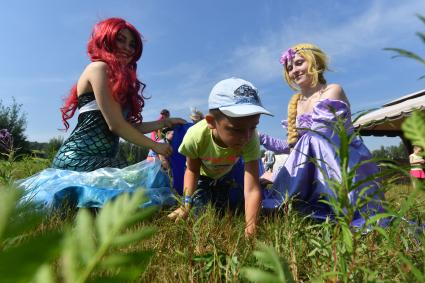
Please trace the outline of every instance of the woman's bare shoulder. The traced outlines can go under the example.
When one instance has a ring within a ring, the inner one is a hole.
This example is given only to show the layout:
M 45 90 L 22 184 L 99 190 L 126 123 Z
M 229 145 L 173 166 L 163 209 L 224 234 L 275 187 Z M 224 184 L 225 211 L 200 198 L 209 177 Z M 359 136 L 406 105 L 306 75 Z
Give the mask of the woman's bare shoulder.
M 85 70 L 83 71 L 86 72 L 92 73 L 105 72 L 107 69 L 107 65 L 105 62 L 99 61 L 95 61 L 97 62 L 92 62 L 86 66 Z
M 79 79 L 77 85 L 77 93 L 82 93 L 89 92 L 93 91 L 92 82 L 107 75 L 107 65 L 106 63 L 101 61 L 96 61 L 98 62 L 92 62 L 86 66 Z
M 348 100 L 343 89 L 341 85 L 337 84 L 328 84 L 323 94 L 324 98 L 327 98 L 335 100 L 341 100 L 347 102 L 348 102 Z

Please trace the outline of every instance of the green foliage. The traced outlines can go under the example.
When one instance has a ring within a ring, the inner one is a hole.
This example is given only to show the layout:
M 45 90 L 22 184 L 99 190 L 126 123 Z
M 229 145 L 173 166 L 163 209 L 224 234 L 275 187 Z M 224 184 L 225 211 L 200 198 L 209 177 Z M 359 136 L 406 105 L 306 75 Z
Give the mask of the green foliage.
M 61 236 L 57 229 L 48 229 L 43 233 L 31 231 L 42 223 L 43 215 L 36 211 L 32 211 L 34 208 L 30 206 L 16 206 L 20 197 L 19 193 L 15 188 L 1 186 L 0 189 L 0 273 L 2 278 L 2 282 L 30 282 L 34 275 L 42 264 L 53 259 L 58 255 L 58 251 L 60 246 Z
M 140 210 L 139 205 L 144 202 L 143 190 L 139 190 L 132 195 L 124 194 L 106 205 L 95 218 L 85 209 L 80 210 L 77 215 L 73 226 L 66 225 L 65 229 L 58 229 L 61 225 L 43 226 L 43 224 L 51 214 L 45 215 L 27 203 L 18 203 L 20 196 L 16 188 L 0 187 L 0 272 L 3 282 L 57 282 L 56 278 L 61 278 L 61 282 L 125 282 L 137 279 L 146 269 L 154 252 L 144 249 L 140 249 L 128 251 L 128 247 L 152 236 L 156 230 L 151 227 L 140 227 L 139 222 L 148 218 L 156 210 L 153 208 Z M 37 226 L 44 228 L 34 230 Z M 59 267 L 54 263 L 60 261 Z
M 0 129 L 7 129 L 12 134 L 13 138 L 13 147 L 19 154 L 24 153 L 29 153 L 29 145 L 24 132 L 25 132 L 27 121 L 26 114 L 22 112 L 22 104 L 18 104 L 13 97 L 13 102 L 11 106 L 4 106 L 2 100 L 0 100 Z
M 138 191 L 132 196 L 125 194 L 117 199 L 113 202 L 107 203 L 94 220 L 87 210 L 81 210 L 77 216 L 75 228 L 69 230 L 65 237 L 63 253 L 63 275 L 67 282 L 86 282 L 91 276 L 97 278 L 108 278 L 108 282 L 118 282 L 134 280 L 143 273 L 150 258 L 153 254 L 148 251 L 136 251 L 129 253 L 125 253 L 121 250 L 123 248 L 151 236 L 154 232 L 153 228 L 146 227 L 136 231 L 129 229 L 136 222 L 146 218 L 155 210 L 153 208 L 138 211 L 138 207 L 143 202 L 142 195 L 143 191 Z
M 40 142 L 30 141 L 29 144 L 29 149 L 30 149 L 33 156 L 42 158 L 46 158 L 52 161 L 57 152 L 64 141 L 64 139 L 61 135 L 57 137 L 52 138 L 47 142 Z
M 412 144 L 420 146 L 425 149 L 425 113 L 417 110 L 418 111 L 414 111 L 410 117 L 406 119 L 402 125 L 402 129 L 406 138 L 410 140 L 411 140 Z
M 258 240 L 268 244 L 259 244 L 253 253 L 252 242 L 244 238 L 244 216 L 225 213 L 224 217 L 218 217 L 211 208 L 198 218 L 191 216 L 186 222 L 172 223 L 167 218 L 168 211 L 162 212 L 148 224 L 159 227 L 153 238 L 146 237 L 153 232 L 143 224 L 137 224 L 136 215 L 142 211 L 129 209 L 127 201 L 113 209 L 105 207 L 95 219 L 86 211 L 80 211 L 73 225 L 62 220 L 55 222 L 41 214 L 25 214 L 25 209 L 17 211 L 15 205 L 3 205 L 11 200 L 16 201 L 19 197 L 0 193 L 0 272 L 2 282 L 127 282 L 132 280 L 146 282 L 243 282 L 247 280 L 261 282 L 292 282 L 397 282 L 422 282 L 425 275 L 425 237 L 423 231 L 402 219 L 412 219 L 420 224 L 425 215 L 425 193 L 410 186 L 391 183 L 391 171 L 368 177 L 367 182 L 379 176 L 389 181 L 382 183 L 387 196 L 386 213 L 367 217 L 366 227 L 372 232 L 362 235 L 365 230 L 353 230 L 349 225 L 355 211 L 367 202 L 369 198 L 361 198 L 352 209 L 346 192 L 360 187 L 363 183 L 354 181 L 354 168 L 347 168 L 348 144 L 354 139 L 345 129 L 338 132 L 347 136 L 340 139 L 345 145 L 335 147 L 341 156 L 341 168 L 345 168 L 344 178 L 339 182 L 328 180 L 335 190 L 335 197 L 329 202 L 337 212 L 336 221 L 317 222 L 297 214 L 290 199 L 282 206 L 282 210 L 274 215 L 260 216 Z M 422 128 L 425 123 L 423 114 L 419 112 L 406 120 L 406 137 L 419 144 L 424 142 Z M 12 163 L 16 174 L 32 174 L 38 167 L 30 159 Z M 377 225 L 377 220 L 394 216 L 393 224 L 386 228 Z M 402 170 L 394 165 L 387 165 L 394 170 Z M 105 208 L 110 211 L 101 216 Z M 128 220 L 118 220 L 121 216 Z
M 380 149 L 374 150 L 372 152 L 372 156 L 375 158 L 385 159 L 399 161 L 408 161 L 408 153 L 406 150 L 405 146 L 402 142 L 397 146 L 383 146 L 382 145 Z
M 384 48 L 384 50 L 395 52 L 398 55 L 395 55 L 391 58 L 402 57 L 403 57 L 415 60 L 422 64 L 425 64 L 425 59 L 413 52 L 404 49 L 398 48 Z M 422 43 L 425 43 L 425 34 L 421 33 L 422 32 L 417 32 L 416 35 L 421 39 Z M 417 15 L 417 16 L 425 25 L 425 17 L 421 15 Z M 420 79 L 421 79 L 425 78 L 425 74 L 419 78 Z
M 119 149 L 119 154 L 122 158 L 126 159 L 129 164 L 133 164 L 145 160 L 148 154 L 149 148 L 141 147 L 138 146 L 128 142 L 120 142 Z
M 265 267 L 269 271 L 265 271 L 260 268 L 246 267 L 242 269 L 242 272 L 246 278 L 253 282 L 264 282 L 277 283 L 279 282 L 284 283 L 291 282 L 295 282 L 291 274 L 288 263 L 287 264 L 285 260 L 281 259 L 273 248 L 268 246 L 263 243 L 258 243 L 258 249 L 253 252 L 259 263 Z
M 62 145 L 64 141 L 64 138 L 60 136 L 59 137 L 55 137 L 50 139 L 46 146 L 45 151 L 49 160 L 53 160 L 54 157 L 59 149 Z
M 1 160 L 1 158 L 0 159 L 0 184 L 6 185 L 10 185 L 13 182 L 16 169 L 14 165 L 14 164 L 16 160 L 15 151 L 12 147 L 11 149 L 6 149 L 6 152 L 0 152 L 0 157 L 3 157 L 6 160 Z
M 241 269 L 245 267 L 255 267 L 273 273 L 253 256 L 253 243 L 243 237 L 245 220 L 243 216 L 225 212 L 224 217 L 218 217 L 210 207 L 202 217 L 189 219 L 185 222 L 173 223 L 166 217 L 169 212 L 167 208 L 142 225 L 137 225 L 126 233 L 147 225 L 155 226 L 158 230 L 153 237 L 117 249 L 122 253 L 150 250 L 155 252 L 142 278 L 134 282 L 244 282 L 248 281 Z M 274 249 L 280 260 L 281 266 L 286 260 L 294 280 L 298 282 L 336 282 L 344 277 L 339 256 L 346 248 L 339 235 L 335 240 L 335 224 L 331 221 L 317 222 L 297 214 L 289 200 L 278 214 L 261 216 L 259 220 L 259 232 L 256 238 Z M 418 243 L 418 237 L 411 233 L 413 228 L 403 220 L 383 229 L 384 234 L 376 230 L 358 238 L 354 243 L 355 261 L 351 269 L 350 282 L 420 282 L 413 273 L 414 267 L 424 274 L 425 245 Z M 16 217 L 9 219 L 8 206 L 3 205 L 4 195 L 0 195 L 0 227 L 8 227 L 8 235 L 27 235 L 32 237 L 52 231 L 59 231 L 63 242 L 65 233 L 72 232 L 76 233 L 77 225 L 70 222 L 72 218 L 65 219 L 54 216 L 45 217 L 28 225 L 28 217 L 21 218 L 24 223 L 20 225 Z M 425 215 L 425 194 L 416 191 L 415 195 L 411 198 L 412 186 L 386 184 L 387 202 L 395 212 L 403 211 L 405 217 L 419 222 Z M 62 276 L 63 260 L 62 253 L 63 245 L 59 244 L 60 250 L 53 259 L 42 263 L 38 256 L 30 259 L 40 267 L 35 271 L 32 281 L 37 283 L 66 282 Z M 6 246 L 11 247 L 18 244 L 24 237 L 1 237 L 0 258 Z M 108 278 L 97 279 L 97 275 L 113 274 L 114 267 L 110 272 L 101 270 L 108 263 L 100 263 L 87 282 L 101 280 L 106 283 Z M 399 208 L 406 202 L 414 202 L 408 210 Z M 20 161 L 13 164 L 20 170 L 31 163 L 23 166 Z M 20 265 L 16 265 L 12 275 L 20 273 Z M 31 279 L 20 281 L 17 275 L 12 282 L 31 282 Z M 116 254 L 113 246 L 105 257 Z M 409 261 L 410 265 L 402 262 L 401 255 Z M 21 258 L 19 264 L 25 264 L 25 260 Z M 12 228 L 12 222 L 17 224 Z

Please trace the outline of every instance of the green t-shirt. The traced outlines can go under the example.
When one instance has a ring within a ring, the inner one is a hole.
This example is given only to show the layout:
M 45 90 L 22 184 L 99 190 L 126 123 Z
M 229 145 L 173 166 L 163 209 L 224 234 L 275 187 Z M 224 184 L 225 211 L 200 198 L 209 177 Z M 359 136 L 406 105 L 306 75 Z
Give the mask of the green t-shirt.
M 234 164 L 242 157 L 245 163 L 246 162 L 259 159 L 261 155 L 258 135 L 256 134 L 252 137 L 248 144 L 240 150 L 237 151 L 230 148 L 223 148 L 215 143 L 212 136 L 212 131 L 208 127 L 205 119 L 192 126 L 189 130 L 188 130 L 179 148 L 181 154 L 193 159 L 200 159 L 201 163 L 200 174 L 209 177 L 213 179 L 217 179 L 230 172 Z

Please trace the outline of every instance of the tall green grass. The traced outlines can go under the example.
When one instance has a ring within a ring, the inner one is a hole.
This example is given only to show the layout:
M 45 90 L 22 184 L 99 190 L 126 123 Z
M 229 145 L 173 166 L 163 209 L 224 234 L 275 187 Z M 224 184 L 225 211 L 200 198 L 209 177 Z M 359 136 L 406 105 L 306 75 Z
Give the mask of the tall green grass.
M 403 176 L 407 171 L 400 167 L 385 179 L 382 189 L 385 194 L 387 212 L 396 219 L 387 227 L 380 227 L 375 220 L 389 215 L 379 215 L 367 224 L 371 231 L 363 236 L 361 230 L 349 229 L 353 211 L 368 202 L 367 198 L 360 200 L 353 209 L 346 209 L 347 201 L 344 194 L 360 184 L 353 181 L 349 168 L 342 166 L 347 170 L 342 182 L 333 184 L 337 198 L 329 202 L 338 211 L 336 221 L 317 222 L 295 211 L 291 200 L 286 201 L 278 213 L 260 216 L 258 232 L 255 239 L 244 238 L 244 215 L 227 212 L 219 218 L 212 207 L 208 207 L 205 214 L 198 218 L 190 217 L 187 221 L 171 222 L 166 216 L 173 208 L 167 208 L 157 212 L 151 219 L 146 216 L 153 212 L 139 211 L 136 204 L 139 200 L 126 197 L 106 207 L 95 217 L 86 211 L 69 212 L 67 216 L 30 213 L 23 207 L 16 207 L 18 196 L 6 186 L 0 187 L 0 277 L 3 282 L 334 282 L 425 282 L 425 264 L 424 231 L 418 228 L 425 216 L 425 194 L 421 183 L 414 188 L 406 179 L 394 178 L 396 174 Z M 425 117 L 421 114 L 415 114 L 403 126 L 409 139 L 418 144 L 425 143 Z M 31 157 L 11 164 L 13 170 L 7 180 L 2 180 L 3 184 L 9 184 L 13 179 L 25 177 L 42 169 Z M 414 226 L 403 219 L 416 221 Z M 345 162 L 343 145 L 341 162 Z M 350 136 L 347 132 L 346 142 L 350 142 Z

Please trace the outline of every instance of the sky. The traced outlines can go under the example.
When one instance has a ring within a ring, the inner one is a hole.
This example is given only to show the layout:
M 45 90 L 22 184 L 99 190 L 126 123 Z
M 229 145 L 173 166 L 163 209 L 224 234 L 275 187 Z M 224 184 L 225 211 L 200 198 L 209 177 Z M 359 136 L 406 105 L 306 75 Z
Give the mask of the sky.
M 308 42 L 316 44 L 329 55 L 331 72 L 324 74 L 328 82 L 341 84 L 350 100 L 353 113 L 378 107 L 398 97 L 424 89 L 425 80 L 418 80 L 425 72 L 424 66 L 415 61 L 404 58 L 391 58 L 394 54 L 382 49 L 386 47 L 403 48 L 425 56 L 424 44 L 415 33 L 424 31 L 425 25 L 415 15 L 425 13 L 425 0 L 291 0 L 204 0 L 153 0 L 121 1 L 108 0 L 62 1 L 47 0 L 43 1 L 0 0 L 0 98 L 3 105 L 11 105 L 13 96 L 20 105 L 27 118 L 26 136 L 29 141 L 46 142 L 55 137 L 67 137 L 71 131 L 64 133 L 59 110 L 65 97 L 89 61 L 86 51 L 87 42 L 94 24 L 108 17 L 122 17 L 134 25 L 143 34 L 144 48 L 142 57 L 138 63 L 138 78 L 148 85 L 144 93 L 147 98 L 142 114 L 145 122 L 157 119 L 162 108 L 169 109 L 172 116 L 189 119 L 190 107 L 196 107 L 205 113 L 208 108 L 208 95 L 214 84 L 223 79 L 234 76 L 250 81 L 257 87 L 264 106 L 273 113 L 274 117 L 262 116 L 257 130 L 282 138 L 287 135 L 279 123 L 287 114 L 287 104 L 293 92 L 283 80 L 279 59 L 282 52 L 297 43 Z M 397 144 L 401 141 L 396 138 L 365 138 L 366 145 L 371 149 Z M 76 124 L 76 117 L 70 123 L 72 129 Z

